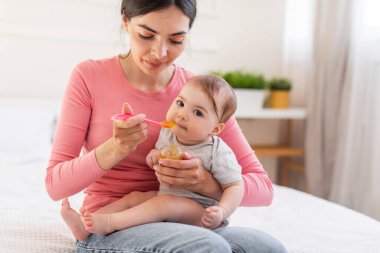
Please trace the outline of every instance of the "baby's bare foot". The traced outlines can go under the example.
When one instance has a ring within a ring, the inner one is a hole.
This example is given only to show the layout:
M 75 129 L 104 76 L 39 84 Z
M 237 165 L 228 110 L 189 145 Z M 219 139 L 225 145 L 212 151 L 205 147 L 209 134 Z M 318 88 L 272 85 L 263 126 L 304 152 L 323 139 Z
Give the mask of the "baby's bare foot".
M 72 233 L 77 240 L 85 240 L 91 234 L 86 229 L 81 219 L 81 218 L 80 214 L 75 211 L 75 210 L 71 208 L 69 202 L 67 198 L 66 198 L 62 201 L 61 214 L 61 215 L 63 219 L 70 229 Z
M 84 210 L 82 217 L 83 222 L 86 229 L 91 232 L 100 235 L 105 235 L 115 231 L 111 226 L 111 215 L 109 214 L 101 214 L 91 213 L 86 210 Z

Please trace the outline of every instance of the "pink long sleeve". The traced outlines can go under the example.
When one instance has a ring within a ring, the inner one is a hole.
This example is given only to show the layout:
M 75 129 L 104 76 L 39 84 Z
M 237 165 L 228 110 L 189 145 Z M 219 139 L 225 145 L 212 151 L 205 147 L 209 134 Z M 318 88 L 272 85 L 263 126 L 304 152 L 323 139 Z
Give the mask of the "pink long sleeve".
M 241 205 L 242 206 L 265 206 L 271 204 L 273 197 L 273 191 L 272 184 L 267 173 L 263 168 L 257 157 L 256 157 L 237 123 L 235 118 L 231 118 L 227 123 L 225 128 L 220 135 L 220 136 L 230 147 L 234 152 L 237 159 L 242 168 L 243 181 L 245 192 Z
M 124 102 L 128 102 L 136 113 L 145 113 L 146 117 L 158 121 L 164 119 L 169 106 L 191 74 L 187 71 L 177 66 L 173 78 L 166 88 L 161 91 L 148 93 L 136 89 L 126 78 L 120 65 L 118 56 L 96 61 L 89 60 L 78 65 L 74 70 L 70 79 L 63 99 L 61 111 L 57 126 L 45 180 L 47 190 L 52 199 L 57 200 L 70 196 L 84 190 L 85 194 L 84 204 L 88 210 L 93 211 L 133 191 L 149 191 L 158 189 L 158 183 L 154 173 L 146 164 L 145 159 L 147 154 L 154 146 L 159 134 L 159 127 L 149 127 L 147 140 L 140 144 L 134 152 L 123 160 L 108 172 L 103 171 L 99 166 L 96 159 L 94 149 L 112 137 L 112 122 L 110 118 L 113 114 L 120 113 L 121 107 Z M 235 119 L 231 119 L 220 136 L 233 150 L 242 168 L 245 191 L 245 195 L 241 205 L 250 206 L 268 205 L 272 202 L 273 192 L 270 180 L 245 139 Z
M 159 127 L 149 127 L 147 140 L 138 146 L 134 153 L 125 158 L 109 171 L 105 172 L 99 166 L 96 159 L 94 149 L 112 137 L 112 123 L 111 116 L 121 112 L 122 103 L 128 102 L 136 113 L 145 113 L 148 118 L 158 121 L 164 119 L 171 102 L 176 96 L 185 82 L 189 77 L 189 73 L 178 66 L 172 79 L 166 88 L 159 92 L 145 93 L 132 86 L 126 78 L 120 65 L 118 56 L 95 61 L 89 60 L 81 63 L 74 69 L 65 92 L 54 138 L 49 163 L 47 168 L 45 180 L 47 191 L 53 200 L 59 200 L 85 190 L 84 204 L 91 212 L 133 191 L 149 191 L 158 189 L 158 182 L 154 173 L 146 164 L 145 157 L 154 146 L 159 134 Z
M 79 67 L 72 74 L 70 81 L 64 96 L 59 121 L 57 125 L 56 132 L 53 143 L 51 155 L 45 181 L 48 193 L 52 199 L 57 200 L 73 195 L 86 188 L 105 173 L 99 166 L 96 160 L 94 151 L 90 152 L 85 147 L 83 150 L 84 156 L 79 156 L 85 143 L 85 139 L 91 115 L 91 98 L 87 87 L 83 86 L 86 84 L 85 76 L 81 72 Z

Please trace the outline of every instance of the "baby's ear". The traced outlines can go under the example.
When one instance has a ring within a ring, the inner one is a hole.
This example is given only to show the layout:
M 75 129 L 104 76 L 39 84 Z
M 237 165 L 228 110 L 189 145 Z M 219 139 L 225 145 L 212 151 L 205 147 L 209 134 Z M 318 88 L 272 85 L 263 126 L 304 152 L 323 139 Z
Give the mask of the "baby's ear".
M 215 127 L 212 132 L 212 135 L 217 135 L 224 129 L 225 125 L 224 123 L 218 123 Z

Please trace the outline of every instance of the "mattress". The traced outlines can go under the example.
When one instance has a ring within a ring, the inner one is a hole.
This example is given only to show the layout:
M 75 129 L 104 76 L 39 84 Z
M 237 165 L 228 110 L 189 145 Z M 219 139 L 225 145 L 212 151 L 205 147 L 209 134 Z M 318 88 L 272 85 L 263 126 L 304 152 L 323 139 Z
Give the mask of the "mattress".
M 7 100 L 1 99 L 0 105 L 0 252 L 10 253 L 15 252 L 74 252 L 74 246 L 75 240 L 60 217 L 60 203 L 52 201 L 48 196 L 45 189 L 44 178 L 55 121 L 58 113 L 59 101 L 49 100 Z M 242 226 L 262 230 L 280 240 L 291 253 L 325 252 L 330 253 L 355 253 L 360 252 L 371 253 L 380 252 L 380 223 L 362 214 L 339 205 L 290 188 L 274 185 L 274 200 L 271 206 L 265 207 L 240 207 L 232 216 L 230 220 L 230 226 Z M 83 195 L 80 193 L 70 198 L 73 207 L 79 209 Z

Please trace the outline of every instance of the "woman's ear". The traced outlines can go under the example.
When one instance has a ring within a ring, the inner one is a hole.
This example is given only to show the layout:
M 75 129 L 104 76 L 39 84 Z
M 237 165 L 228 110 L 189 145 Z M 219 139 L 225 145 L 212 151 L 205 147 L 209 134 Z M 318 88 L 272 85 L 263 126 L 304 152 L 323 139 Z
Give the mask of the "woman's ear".
M 128 32 L 128 21 L 124 14 L 122 14 L 122 24 L 125 30 Z
M 224 123 L 218 123 L 217 126 L 216 125 L 211 134 L 212 135 L 217 135 L 224 129 L 225 125 Z

